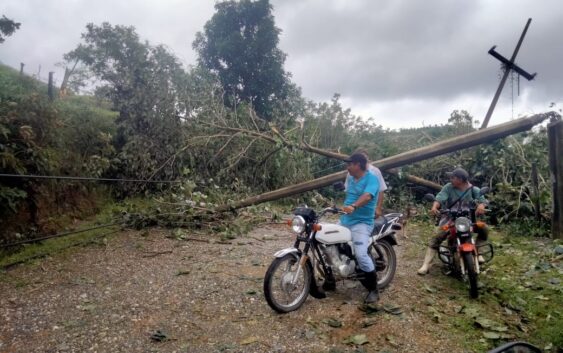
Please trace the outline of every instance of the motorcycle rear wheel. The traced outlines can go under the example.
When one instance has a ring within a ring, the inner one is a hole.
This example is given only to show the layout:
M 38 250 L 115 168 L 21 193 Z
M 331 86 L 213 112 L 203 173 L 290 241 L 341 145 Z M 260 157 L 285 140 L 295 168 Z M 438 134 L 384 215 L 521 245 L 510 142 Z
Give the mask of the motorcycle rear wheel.
M 475 268 L 475 258 L 473 253 L 465 252 L 467 253 L 462 253 L 463 260 L 468 280 L 469 284 L 469 293 L 471 298 L 478 298 L 479 295 L 478 288 L 477 274 Z
M 382 289 L 386 287 L 390 284 L 394 277 L 396 270 L 397 261 L 396 258 L 396 254 L 393 247 L 389 242 L 383 240 L 373 244 L 369 249 L 369 253 L 375 265 L 378 251 L 383 257 L 378 260 L 383 260 L 385 264 L 385 269 L 377 272 L 378 284 L 378 288 Z
M 264 294 L 267 302 L 271 308 L 278 312 L 283 313 L 294 311 L 301 307 L 307 298 L 309 293 L 313 274 L 312 267 L 308 261 L 297 278 L 295 284 L 292 283 L 293 278 L 297 271 L 299 264 L 300 256 L 296 254 L 288 254 L 280 258 L 276 258 L 269 267 L 264 278 Z

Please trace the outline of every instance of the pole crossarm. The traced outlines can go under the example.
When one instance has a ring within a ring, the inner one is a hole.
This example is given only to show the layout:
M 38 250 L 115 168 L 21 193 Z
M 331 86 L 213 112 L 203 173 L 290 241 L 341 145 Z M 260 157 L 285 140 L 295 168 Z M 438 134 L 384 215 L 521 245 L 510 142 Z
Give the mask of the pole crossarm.
M 515 60 L 528 29 L 531 23 L 532 18 L 529 18 L 517 44 L 510 60 L 505 58 L 494 50 L 497 46 L 493 46 L 488 53 L 502 62 L 505 66 L 504 73 L 499 85 L 487 112 L 484 119 L 481 129 L 487 128 L 489 122 L 497 103 L 510 72 L 510 70 L 514 70 L 529 80 L 533 79 L 536 75 L 536 73 L 530 74 L 516 65 Z
M 487 52 L 491 55 L 500 61 L 505 65 L 505 69 L 508 70 L 513 70 L 528 80 L 533 80 L 537 74 L 537 73 L 530 74 L 521 68 L 515 63 L 514 62 L 507 59 L 497 52 L 495 50 L 496 46 L 494 46 Z

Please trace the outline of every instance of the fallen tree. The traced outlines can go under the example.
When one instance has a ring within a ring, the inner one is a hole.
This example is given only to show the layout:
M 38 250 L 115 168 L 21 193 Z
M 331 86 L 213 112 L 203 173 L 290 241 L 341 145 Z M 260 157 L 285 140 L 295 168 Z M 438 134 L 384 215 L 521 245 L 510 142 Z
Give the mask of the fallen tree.
M 274 136 L 267 135 L 264 131 L 246 129 L 207 123 L 203 123 L 204 125 L 221 130 L 233 132 L 232 136 L 217 153 L 216 156 L 222 152 L 233 138 L 238 135 L 244 135 L 253 137 L 274 144 L 282 143 L 280 145 L 289 148 L 294 148 L 338 160 L 345 160 L 349 156 L 340 153 L 314 147 L 310 145 L 304 140 L 304 136 L 302 134 L 300 143 L 296 143 L 290 140 L 273 126 L 269 126 Z M 438 184 L 422 178 L 404 173 L 402 177 L 412 183 L 418 184 L 434 190 L 440 190 L 441 186 Z M 260 165 L 262 164 L 275 153 L 278 152 L 281 147 L 274 150 L 258 163 Z M 389 169 L 385 172 L 392 174 L 398 175 L 398 170 L 394 169 Z M 251 118 L 254 114 L 251 110 Z M 302 125 L 300 129 L 304 129 Z
M 481 144 L 490 142 L 510 135 L 529 130 L 534 126 L 541 123 L 549 118 L 560 120 L 561 116 L 555 112 L 549 112 L 518 119 L 489 128 L 458 136 L 420 148 L 375 161 L 372 163 L 383 171 L 424 160 Z M 258 195 L 236 202 L 219 206 L 216 211 L 223 211 L 241 208 L 261 203 L 275 200 L 309 191 L 330 185 L 338 181 L 342 181 L 346 176 L 347 172 L 343 171 L 309 181 L 286 187 Z M 337 155 L 335 152 L 330 153 Z

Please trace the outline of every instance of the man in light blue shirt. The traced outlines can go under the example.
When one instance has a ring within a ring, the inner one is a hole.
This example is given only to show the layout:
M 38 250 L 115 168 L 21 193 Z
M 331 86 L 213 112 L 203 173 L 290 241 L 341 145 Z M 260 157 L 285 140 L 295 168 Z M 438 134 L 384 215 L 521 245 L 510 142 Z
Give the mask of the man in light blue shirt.
M 369 163 L 369 156 L 366 150 L 362 148 L 358 148 L 354 153 L 360 153 L 365 155 L 366 159 L 368 159 L 367 170 L 374 174 L 378 178 L 379 186 L 375 217 L 376 218 L 383 216 L 382 210 L 384 198 L 384 192 L 388 189 L 382 174 L 379 168 L 375 167 L 373 164 Z M 350 176 L 348 173 L 344 186 L 344 190 L 346 191 L 348 186 L 348 177 Z
M 365 300 L 366 303 L 372 303 L 378 301 L 379 297 L 377 285 L 377 276 L 374 264 L 371 257 L 368 252 L 369 239 L 374 227 L 374 215 L 378 197 L 379 187 L 379 182 L 377 177 L 371 172 L 367 170 L 367 158 L 362 153 L 354 153 L 346 160 L 348 173 L 346 195 L 343 210 L 346 214 L 341 216 L 340 220 L 340 224 L 351 230 L 356 259 L 361 271 L 365 272 L 365 277 L 361 282 L 368 290 L 369 292 Z

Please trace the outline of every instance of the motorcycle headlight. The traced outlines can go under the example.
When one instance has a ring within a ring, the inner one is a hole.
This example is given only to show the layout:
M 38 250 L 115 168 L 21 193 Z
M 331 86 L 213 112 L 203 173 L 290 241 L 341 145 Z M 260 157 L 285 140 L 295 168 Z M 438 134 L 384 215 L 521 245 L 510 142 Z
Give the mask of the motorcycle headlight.
M 306 224 L 305 219 L 301 216 L 296 216 L 292 219 L 291 223 L 291 227 L 294 232 L 298 234 L 300 234 L 305 230 Z
M 464 217 L 460 217 L 456 219 L 455 224 L 456 230 L 459 232 L 464 233 L 469 231 L 471 226 L 471 222 L 468 218 Z

